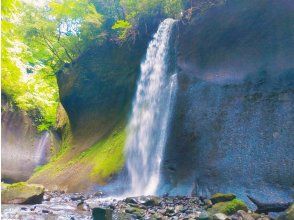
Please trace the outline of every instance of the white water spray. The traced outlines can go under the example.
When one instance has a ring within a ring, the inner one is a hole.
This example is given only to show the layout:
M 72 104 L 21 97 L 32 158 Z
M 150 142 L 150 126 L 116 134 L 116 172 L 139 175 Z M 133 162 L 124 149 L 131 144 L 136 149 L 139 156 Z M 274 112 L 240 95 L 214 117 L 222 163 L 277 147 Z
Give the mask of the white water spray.
M 168 63 L 169 41 L 172 28 L 175 21 L 172 19 L 165 19 L 159 26 L 158 30 L 153 39 L 149 44 L 146 55 L 145 61 L 141 63 L 141 75 L 137 87 L 136 95 L 133 104 L 132 114 L 128 126 L 128 135 L 126 145 L 127 168 L 131 181 L 131 188 L 129 194 L 134 196 L 143 195 L 155 195 L 160 179 L 160 167 L 167 135 L 170 113 L 172 106 L 172 102 L 177 83 L 177 78 L 175 74 L 171 76 L 168 73 Z

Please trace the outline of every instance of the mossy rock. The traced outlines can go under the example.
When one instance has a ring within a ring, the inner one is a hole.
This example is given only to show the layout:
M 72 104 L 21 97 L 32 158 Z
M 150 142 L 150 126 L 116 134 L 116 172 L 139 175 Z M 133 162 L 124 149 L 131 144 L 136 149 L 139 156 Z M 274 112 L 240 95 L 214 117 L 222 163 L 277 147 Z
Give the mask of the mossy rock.
M 227 215 L 231 215 L 235 213 L 239 210 L 249 211 L 245 203 L 242 201 L 238 199 L 233 199 L 232 201 L 222 202 L 217 203 L 207 210 L 210 214 L 223 213 Z
M 287 210 L 278 217 L 278 220 L 293 220 L 294 218 L 294 204 L 292 204 Z
M 107 208 L 104 208 L 98 207 L 93 209 L 92 210 L 92 216 L 93 220 L 111 220 L 112 218 L 112 210 Z
M 125 212 L 130 214 L 135 217 L 137 218 L 135 219 L 139 219 L 143 218 L 143 217 L 145 213 L 145 211 L 137 207 L 128 207 L 125 211 Z
M 224 202 L 233 200 L 237 197 L 233 194 L 229 193 L 230 194 L 217 193 L 213 195 L 212 196 L 210 199 L 213 204 L 219 203 L 220 202 Z
M 44 186 L 37 184 L 29 184 L 25 182 L 18 182 L 20 183 L 9 184 L 5 184 L 5 186 L 1 191 L 1 202 L 4 204 L 37 204 L 42 202 L 45 190 Z

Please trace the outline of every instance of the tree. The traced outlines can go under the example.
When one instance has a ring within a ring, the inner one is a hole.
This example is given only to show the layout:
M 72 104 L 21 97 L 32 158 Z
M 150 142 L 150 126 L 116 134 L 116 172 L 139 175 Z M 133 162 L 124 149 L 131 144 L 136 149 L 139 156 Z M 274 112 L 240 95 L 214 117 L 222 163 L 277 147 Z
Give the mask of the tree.
M 97 12 L 95 6 L 86 0 L 67 0 L 59 1 L 53 0 L 43 7 L 38 6 L 14 0 L 8 0 L 3 3 L 1 9 L 2 15 L 2 91 L 20 108 L 30 113 L 37 112 L 39 116 L 35 117 L 39 130 L 47 130 L 55 124 L 56 110 L 58 102 L 58 89 L 55 74 L 65 63 L 70 63 L 93 41 L 97 41 L 101 40 L 100 34 L 103 21 L 103 16 Z

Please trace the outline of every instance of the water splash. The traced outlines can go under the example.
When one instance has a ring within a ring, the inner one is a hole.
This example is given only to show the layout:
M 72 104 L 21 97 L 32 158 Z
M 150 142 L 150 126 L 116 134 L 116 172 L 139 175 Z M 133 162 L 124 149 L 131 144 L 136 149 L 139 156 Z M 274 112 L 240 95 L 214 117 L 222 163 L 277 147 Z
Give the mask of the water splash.
M 44 132 L 41 136 L 39 140 L 37 141 L 36 145 L 35 156 L 37 164 L 35 165 L 42 165 L 46 163 L 47 159 L 47 155 L 46 155 L 48 148 L 48 147 L 50 140 L 50 136 L 49 132 Z
M 168 73 L 168 65 L 169 41 L 172 28 L 175 20 L 171 19 L 165 19 L 159 26 L 158 30 L 153 39 L 148 45 L 145 61 L 141 63 L 141 75 L 138 84 L 135 98 L 133 104 L 132 114 L 128 126 L 128 135 L 126 145 L 127 168 L 131 181 L 131 188 L 129 194 L 134 195 L 151 195 L 155 194 L 160 180 L 160 166 L 163 152 L 166 141 L 168 124 L 174 93 L 177 82 L 177 78 L 175 74 L 171 77 Z

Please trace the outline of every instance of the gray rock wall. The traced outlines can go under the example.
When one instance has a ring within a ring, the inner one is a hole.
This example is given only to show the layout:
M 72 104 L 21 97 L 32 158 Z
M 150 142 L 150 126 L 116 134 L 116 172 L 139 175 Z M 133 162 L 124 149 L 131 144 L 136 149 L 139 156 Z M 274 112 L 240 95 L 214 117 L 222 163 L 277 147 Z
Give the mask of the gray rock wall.
M 293 194 L 294 174 L 294 74 L 294 2 L 289 0 L 275 1 L 265 0 L 229 1 L 223 5 L 210 9 L 204 14 L 194 14 L 189 24 L 179 23 L 178 33 L 177 58 L 179 85 L 178 99 L 169 141 L 167 145 L 163 166 L 163 183 L 161 191 L 169 191 L 173 194 L 185 194 L 194 193 L 208 195 L 217 192 L 233 192 L 244 198 L 247 193 L 263 200 L 289 200 Z
M 31 175 L 36 167 L 47 162 L 50 156 L 50 147 L 56 146 L 59 144 L 52 133 L 46 132 L 39 133 L 27 113 L 9 105 L 2 96 L 1 128 L 1 177 L 2 181 L 9 182 L 26 181 Z

